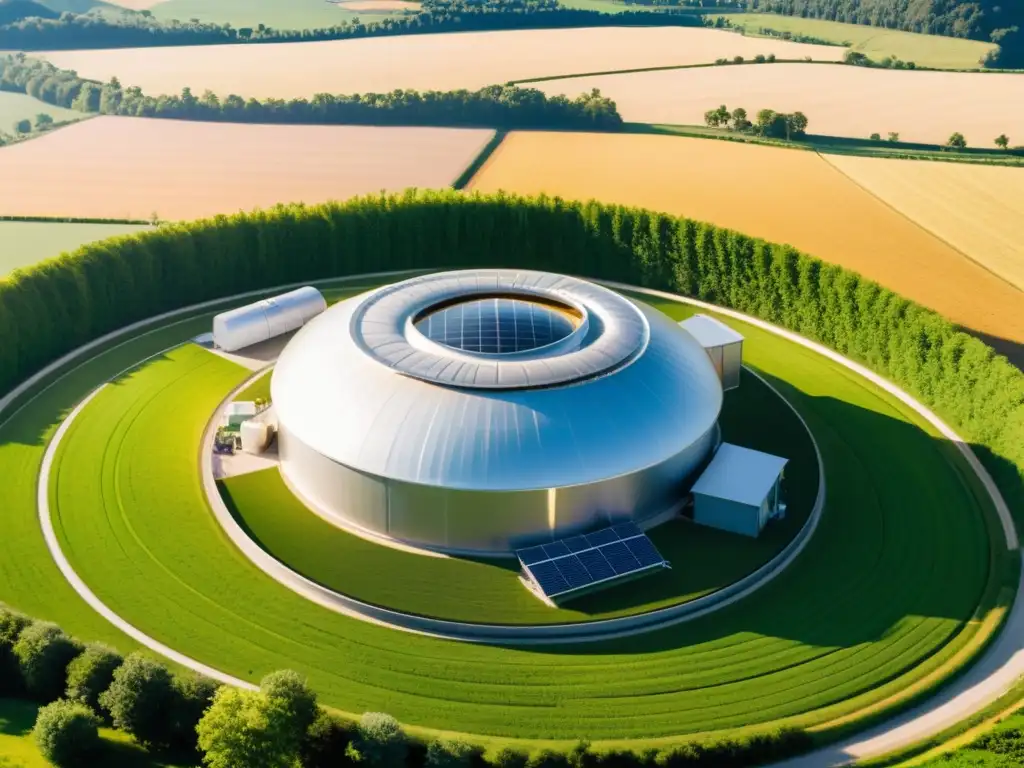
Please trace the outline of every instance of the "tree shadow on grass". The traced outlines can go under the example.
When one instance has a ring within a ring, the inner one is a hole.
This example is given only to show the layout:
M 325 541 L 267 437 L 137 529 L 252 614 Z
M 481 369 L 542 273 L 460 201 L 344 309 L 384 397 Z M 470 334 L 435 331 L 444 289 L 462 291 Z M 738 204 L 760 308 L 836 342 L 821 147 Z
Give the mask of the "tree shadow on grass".
M 21 737 L 30 733 L 34 725 L 39 706 L 33 702 L 17 699 L 0 699 L 0 734 L 7 736 Z

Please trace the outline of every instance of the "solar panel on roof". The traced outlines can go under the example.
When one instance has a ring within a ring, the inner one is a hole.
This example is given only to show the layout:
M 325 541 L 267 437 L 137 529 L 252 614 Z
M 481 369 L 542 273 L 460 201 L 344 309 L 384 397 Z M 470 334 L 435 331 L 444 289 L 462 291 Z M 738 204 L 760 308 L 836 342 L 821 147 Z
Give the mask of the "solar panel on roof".
M 609 527 L 592 533 L 586 534 L 585 539 L 594 547 L 618 541 L 616 534 Z
M 577 557 L 595 581 L 599 581 L 612 578 L 617 575 L 614 570 L 598 549 L 591 549 L 586 551 L 579 553 Z
M 494 354 L 527 351 L 548 345 L 569 335 L 576 326 L 571 316 L 556 308 L 533 301 L 507 298 L 483 298 L 458 303 L 437 311 L 416 322 L 416 328 L 433 341 L 462 350 Z
M 612 529 L 620 539 L 625 539 L 643 535 L 643 534 L 639 527 L 633 523 L 625 523 L 614 526 Z
M 574 536 L 563 540 L 563 542 L 571 552 L 576 553 L 592 548 L 590 544 L 589 544 L 584 536 Z
M 566 544 L 561 541 L 557 541 L 552 543 L 543 545 L 544 552 L 548 555 L 549 558 L 555 558 L 570 554 L 570 551 Z
M 573 556 L 559 558 L 553 561 L 561 574 L 568 583 L 571 589 L 577 589 L 587 585 L 593 582 L 593 580 L 588 572 L 581 563 L 577 557 Z
M 550 559 L 544 551 L 543 546 L 536 546 L 525 549 L 518 550 L 517 555 L 523 564 L 528 565 Z
M 645 536 L 638 536 L 623 542 L 630 552 L 637 560 L 642 567 L 646 567 L 658 564 L 664 562 L 664 559 L 657 550 L 651 541 Z
M 618 575 L 622 575 L 630 573 L 637 570 L 640 566 L 639 562 L 632 554 L 623 542 L 616 542 L 601 547 L 599 551 L 603 554 Z
M 545 561 L 530 566 L 529 569 L 534 579 L 545 594 L 550 596 L 559 594 L 569 590 L 569 585 L 552 561 Z

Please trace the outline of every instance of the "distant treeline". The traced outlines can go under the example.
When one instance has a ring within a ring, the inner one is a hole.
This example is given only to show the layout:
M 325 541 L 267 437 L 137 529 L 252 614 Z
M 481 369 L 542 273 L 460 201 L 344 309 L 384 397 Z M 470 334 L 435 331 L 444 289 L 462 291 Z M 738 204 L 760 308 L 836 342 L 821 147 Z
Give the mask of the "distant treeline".
M 138 87 L 123 88 L 116 78 L 104 84 L 78 77 L 74 72 L 59 69 L 47 62 L 18 55 L 0 57 L 0 90 L 24 93 L 47 103 L 84 112 L 112 115 L 255 123 L 482 126 L 500 128 L 548 128 L 616 130 L 623 124 L 614 102 L 594 90 L 572 99 L 560 95 L 549 97 L 540 90 L 509 85 L 489 86 L 476 91 L 460 90 L 451 92 L 400 90 L 385 94 L 315 95 L 310 99 L 245 99 L 233 94 L 222 99 L 208 90 L 198 98 L 187 87 L 178 95 L 148 96 Z
M 995 42 L 1000 48 L 981 62 L 987 66 L 1009 68 L 1024 67 L 1024 2 L 1015 0 L 744 0 L 748 10 L 904 30 L 914 32 Z
M 326 28 L 295 30 L 280 30 L 263 25 L 235 28 L 228 24 L 222 25 L 195 21 L 159 20 L 147 12 L 119 16 L 64 13 L 58 18 L 28 17 L 0 27 L 0 48 L 31 50 L 165 46 L 276 42 L 316 41 L 454 31 L 605 26 L 703 26 L 704 18 L 697 13 L 672 11 L 629 11 L 613 14 L 562 7 L 556 0 L 425 0 L 419 13 L 390 17 L 366 23 L 354 20 Z

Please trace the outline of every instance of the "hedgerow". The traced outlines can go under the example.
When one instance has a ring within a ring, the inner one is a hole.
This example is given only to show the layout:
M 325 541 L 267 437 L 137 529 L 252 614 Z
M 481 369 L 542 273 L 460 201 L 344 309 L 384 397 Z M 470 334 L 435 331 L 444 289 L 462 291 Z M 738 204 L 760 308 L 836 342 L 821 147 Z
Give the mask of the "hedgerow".
M 283 206 L 264 211 L 164 226 L 156 230 L 94 244 L 0 280 L 0 392 L 89 340 L 158 313 L 236 293 L 296 282 L 386 270 L 480 266 L 533 267 L 667 290 L 747 312 L 821 342 L 893 380 L 949 420 L 974 446 L 1020 519 L 1024 501 L 1024 375 L 993 350 L 943 318 L 855 274 L 785 247 L 696 221 L 611 205 L 501 195 L 467 196 L 451 191 L 363 197 L 341 204 Z

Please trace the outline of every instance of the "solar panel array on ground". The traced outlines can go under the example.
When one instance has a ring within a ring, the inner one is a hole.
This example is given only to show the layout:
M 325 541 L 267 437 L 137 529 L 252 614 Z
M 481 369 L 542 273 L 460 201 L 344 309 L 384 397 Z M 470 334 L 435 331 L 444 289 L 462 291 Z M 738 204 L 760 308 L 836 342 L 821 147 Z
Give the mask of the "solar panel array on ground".
M 625 523 L 587 534 L 574 536 L 551 543 L 518 550 L 517 555 L 524 569 L 546 596 L 552 599 L 606 582 L 610 583 L 660 567 L 669 567 L 667 563 L 647 536 L 634 523 Z

